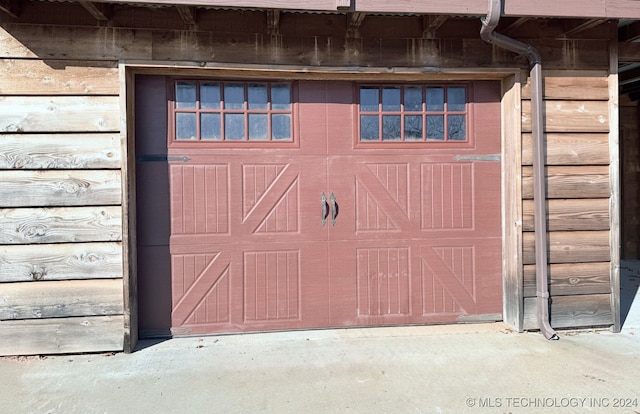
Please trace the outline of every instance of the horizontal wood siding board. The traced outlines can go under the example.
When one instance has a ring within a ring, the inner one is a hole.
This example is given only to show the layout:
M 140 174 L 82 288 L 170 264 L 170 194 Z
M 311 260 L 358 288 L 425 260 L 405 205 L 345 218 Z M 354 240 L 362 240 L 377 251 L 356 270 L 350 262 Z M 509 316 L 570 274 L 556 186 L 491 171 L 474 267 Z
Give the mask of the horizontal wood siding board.
M 557 100 L 550 101 L 548 100 L 544 102 L 544 108 L 545 132 L 609 132 L 609 110 L 607 101 L 573 101 Z M 531 132 L 531 101 L 527 100 L 522 100 L 522 128 L 523 132 Z
M 119 106 L 119 98 L 114 96 L 0 96 L 0 108 L 2 108 L 2 117 L 0 117 L 0 133 L 12 133 L 73 132 L 116 132 L 120 131 Z
M 0 290 L 0 320 L 34 319 L 85 316 L 123 315 L 123 286 L 122 279 L 106 279 L 104 280 L 77 280 L 12 283 L 3 284 Z
M 613 324 L 613 317 L 610 304 L 611 298 L 609 294 L 597 294 L 593 295 L 561 296 L 552 298 L 550 314 L 552 327 L 557 328 L 573 328 L 597 326 L 608 326 Z M 524 298 L 524 329 L 529 330 L 538 329 L 537 316 L 536 312 L 537 308 L 536 298 Z
M 59 244 L 39 245 L 0 245 L 0 282 L 20 282 L 46 280 L 106 279 L 123 278 L 123 263 L 122 244 L 118 242 L 98 242 L 94 243 Z
M 0 137 L 0 169 L 119 169 L 121 165 L 121 139 L 119 134 L 107 133 L 99 133 L 97 134 L 5 134 Z
M 609 199 L 604 198 L 602 199 L 555 199 L 547 200 L 547 227 L 549 231 L 595 230 L 608 230 L 610 218 L 609 211 Z M 534 204 L 533 200 L 523 200 L 523 231 L 534 231 Z
M 550 166 L 545 169 L 546 179 L 546 190 L 547 198 L 608 198 L 611 193 L 611 189 L 609 179 L 609 170 L 607 166 Z M 522 168 L 522 194 L 524 199 L 533 199 L 533 172 L 532 167 L 527 166 Z
M 548 255 L 549 263 L 572 263 L 605 262 L 610 261 L 609 236 L 609 231 L 577 231 L 573 232 L 552 232 L 548 233 Z M 535 236 L 533 232 L 523 232 L 523 264 L 535 264 Z
M 552 296 L 557 296 L 611 293 L 610 276 L 610 262 L 598 262 L 591 263 L 552 264 L 548 266 L 549 284 L 549 291 Z M 524 297 L 536 297 L 536 265 L 524 265 Z
M 102 241 L 122 241 L 122 210 L 120 206 L 97 206 L 95 207 L 40 208 L 0 209 L 0 244 L 66 243 Z
M 63 61 L 49 60 L 45 61 L 33 59 L 0 59 L 0 95 L 118 95 L 119 91 L 117 61 L 92 62 L 84 61 Z
M 544 99 L 549 100 L 595 100 L 608 101 L 609 97 L 608 90 L 608 80 L 607 73 L 603 73 L 598 76 L 587 74 L 581 75 L 575 71 L 568 72 L 563 75 L 550 74 L 544 73 Z M 529 77 L 528 82 L 523 86 L 522 91 L 523 99 L 531 99 L 531 82 Z
M 122 183 L 120 171 L 114 170 L 6 170 L 0 172 L 0 207 L 68 206 L 107 205 L 119 205 L 122 199 L 121 192 Z
M 9 321 L 0 321 L 0 355 L 21 355 L 54 354 L 117 351 L 123 351 L 123 315 L 115 316 L 93 316 L 46 319 L 36 319 Z
M 346 35 L 346 25 L 332 20 L 332 32 L 319 35 L 314 25 L 305 24 L 304 17 L 290 15 L 295 32 L 279 34 L 277 40 L 264 29 L 264 24 L 247 25 L 255 17 L 245 18 L 236 16 L 231 21 L 205 26 L 199 21 L 200 30 L 141 27 L 135 28 L 73 26 L 73 20 L 66 25 L 22 24 L 9 23 L 0 28 L 0 43 L 3 47 L 0 57 L 11 58 L 35 58 L 77 61 L 123 60 L 145 62 L 160 61 L 187 62 L 204 67 L 221 64 L 282 65 L 293 65 L 294 69 L 324 66 L 346 71 L 369 67 L 411 67 L 423 69 L 432 68 L 435 73 L 446 67 L 486 68 L 493 67 L 520 69 L 521 63 L 514 61 L 514 53 L 489 45 L 478 38 L 479 20 L 460 19 L 443 27 L 450 31 L 437 39 L 425 39 L 421 30 L 408 32 L 402 25 L 372 25 L 373 29 L 367 28 L 367 18 L 360 29 L 370 31 L 356 38 Z M 608 70 L 609 30 L 605 37 L 574 40 L 557 39 L 550 35 L 540 39 L 540 32 L 547 33 L 549 26 L 536 28 L 525 42 L 534 41 L 534 45 L 541 50 L 546 69 Z M 558 36 L 562 35 L 562 26 L 556 23 L 554 27 Z M 150 15 L 146 21 L 162 21 L 155 15 Z M 422 28 L 420 24 L 411 23 L 405 26 Z M 316 16 L 316 20 L 337 18 Z
M 610 160 L 609 157 L 609 138 L 607 133 L 549 133 L 545 135 L 546 144 L 545 151 L 545 165 L 608 165 Z M 532 165 L 532 135 L 529 133 L 523 134 L 522 157 L 523 165 Z
M 67 60 L 117 61 L 121 59 L 152 59 L 151 31 L 123 28 L 101 27 L 75 27 L 13 24 L 9 23 L 0 27 L 0 43 L 3 47 L 0 53 L 0 58 L 27 58 Z M 53 43 L 50 39 L 57 39 Z

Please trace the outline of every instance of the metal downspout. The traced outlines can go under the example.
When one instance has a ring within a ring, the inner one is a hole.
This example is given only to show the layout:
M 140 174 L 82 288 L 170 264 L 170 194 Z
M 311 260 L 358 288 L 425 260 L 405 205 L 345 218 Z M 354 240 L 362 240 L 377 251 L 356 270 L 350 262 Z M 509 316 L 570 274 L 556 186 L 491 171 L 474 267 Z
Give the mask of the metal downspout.
M 498 33 L 494 32 L 501 17 L 502 5 L 502 0 L 489 0 L 489 8 L 487 16 L 482 18 L 481 38 L 487 42 L 516 53 L 527 56 L 530 66 L 532 111 L 533 159 L 534 209 L 536 272 L 537 317 L 538 325 L 545 338 L 558 341 L 559 337 L 550 325 L 549 318 L 549 306 L 547 241 L 545 182 L 544 165 L 543 103 L 541 54 L 532 46 Z

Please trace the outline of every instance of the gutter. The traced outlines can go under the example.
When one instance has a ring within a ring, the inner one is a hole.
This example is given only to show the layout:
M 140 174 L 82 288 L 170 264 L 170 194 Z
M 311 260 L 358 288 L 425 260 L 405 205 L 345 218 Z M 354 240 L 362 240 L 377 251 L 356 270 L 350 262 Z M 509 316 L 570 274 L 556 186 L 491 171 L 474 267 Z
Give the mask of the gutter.
M 530 65 L 532 111 L 533 159 L 535 247 L 536 271 L 537 321 L 540 329 L 546 339 L 558 340 L 559 336 L 550 325 L 549 318 L 548 260 L 547 253 L 546 200 L 545 192 L 544 155 L 545 138 L 543 132 L 543 103 L 541 54 L 533 46 L 495 32 L 501 16 L 502 6 L 502 0 L 489 0 L 489 9 L 486 17 L 481 18 L 482 26 L 480 33 L 482 39 L 487 42 L 527 57 Z

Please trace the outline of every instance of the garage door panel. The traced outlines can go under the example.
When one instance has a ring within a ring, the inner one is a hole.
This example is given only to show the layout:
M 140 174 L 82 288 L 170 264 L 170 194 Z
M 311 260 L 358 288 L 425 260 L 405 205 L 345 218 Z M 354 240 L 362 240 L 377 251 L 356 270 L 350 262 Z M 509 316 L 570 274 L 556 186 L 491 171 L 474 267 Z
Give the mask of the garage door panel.
M 229 321 L 230 308 L 230 258 L 228 254 L 213 251 L 209 253 L 189 254 L 173 254 L 171 263 L 173 279 L 172 288 L 172 326 L 178 326 L 197 323 L 220 323 Z
M 299 195 L 299 178 L 301 173 L 299 164 L 278 164 L 248 163 L 242 165 L 242 197 L 243 215 L 241 220 L 245 233 L 251 234 L 262 233 L 299 233 L 299 217 L 301 212 L 298 205 Z
M 331 267 L 331 297 L 337 301 L 331 308 L 333 324 L 340 326 L 359 326 L 449 322 L 464 319 L 481 319 L 484 314 L 499 315 L 501 311 L 501 292 L 500 239 L 463 239 L 441 240 L 383 242 L 374 240 L 353 242 L 333 242 L 330 247 Z
M 497 81 L 468 112 L 471 137 L 440 142 L 420 141 L 354 142 L 358 129 L 357 88 L 352 82 L 302 81 L 296 85 L 295 141 L 282 149 L 264 142 L 203 143 L 203 151 L 197 151 L 197 140 L 170 151 L 172 290 L 172 331 L 175 335 L 226 332 L 244 332 L 326 327 L 437 323 L 473 320 L 501 313 L 500 162 L 494 155 L 500 153 L 499 103 L 486 101 L 500 96 Z M 498 119 L 486 121 L 488 128 L 478 128 L 478 114 Z M 381 98 L 394 86 L 379 88 Z
M 230 198 L 229 173 L 229 165 L 223 163 L 210 165 L 192 165 L 170 164 L 170 183 L 171 231 L 172 235 L 221 234 L 229 234 L 229 206 Z

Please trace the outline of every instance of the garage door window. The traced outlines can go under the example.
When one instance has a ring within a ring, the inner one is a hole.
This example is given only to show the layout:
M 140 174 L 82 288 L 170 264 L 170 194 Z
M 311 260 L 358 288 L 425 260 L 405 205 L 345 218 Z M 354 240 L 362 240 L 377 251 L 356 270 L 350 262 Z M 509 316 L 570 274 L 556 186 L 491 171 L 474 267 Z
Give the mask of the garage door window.
M 467 142 L 468 95 L 466 86 L 456 85 L 445 86 L 395 85 L 360 85 L 359 90 L 359 140 L 364 143 L 387 142 Z
M 178 80 L 173 83 L 174 98 L 170 118 L 173 122 L 173 141 L 237 142 L 293 142 L 293 133 L 292 86 L 288 83 L 256 82 L 218 82 L 194 80 Z

